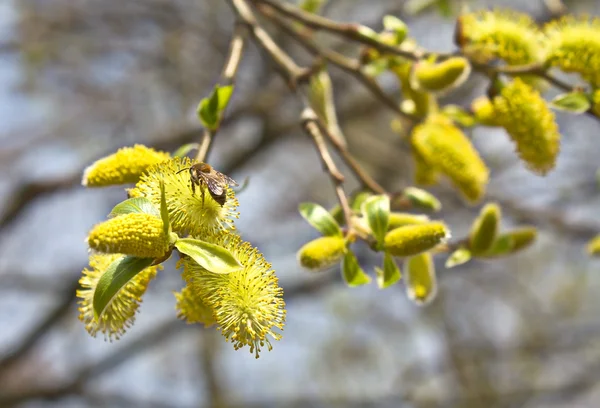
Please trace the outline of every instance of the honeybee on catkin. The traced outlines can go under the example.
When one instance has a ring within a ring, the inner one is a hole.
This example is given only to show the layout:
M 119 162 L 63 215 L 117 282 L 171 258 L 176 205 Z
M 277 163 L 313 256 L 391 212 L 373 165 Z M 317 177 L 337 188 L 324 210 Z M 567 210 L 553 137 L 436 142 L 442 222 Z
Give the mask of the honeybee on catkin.
M 191 167 L 182 169 L 178 173 L 189 169 L 192 192 L 194 195 L 195 193 L 196 186 L 200 187 L 203 204 L 205 192 L 202 186 L 205 185 L 211 196 L 216 202 L 222 206 L 224 205 L 227 198 L 226 190 L 229 185 L 238 186 L 237 182 L 228 176 L 216 170 L 210 165 L 203 162 L 192 165 Z

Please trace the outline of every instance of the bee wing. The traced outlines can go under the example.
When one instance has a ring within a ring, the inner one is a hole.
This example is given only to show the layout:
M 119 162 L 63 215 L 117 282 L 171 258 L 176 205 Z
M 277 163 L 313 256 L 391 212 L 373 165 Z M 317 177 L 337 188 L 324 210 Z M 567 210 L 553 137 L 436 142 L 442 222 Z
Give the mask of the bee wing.
M 230 177 L 222 173 L 215 170 L 215 172 L 222 183 L 224 183 L 228 185 L 238 186 L 239 184 L 234 180 Z
M 231 185 L 235 186 L 239 186 L 239 184 L 234 180 L 228 176 L 225 176 L 226 179 L 228 184 Z
M 205 180 L 208 188 L 214 195 L 219 196 L 223 195 L 224 193 L 224 186 L 219 182 L 221 181 L 210 178 L 206 178 Z

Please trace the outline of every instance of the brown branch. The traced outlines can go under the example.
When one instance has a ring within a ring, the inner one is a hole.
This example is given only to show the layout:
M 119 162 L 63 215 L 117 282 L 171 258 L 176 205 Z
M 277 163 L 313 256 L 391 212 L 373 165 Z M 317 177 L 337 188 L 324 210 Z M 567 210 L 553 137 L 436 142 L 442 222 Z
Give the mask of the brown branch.
M 418 60 L 428 55 L 427 53 L 413 52 L 401 49 L 400 47 L 390 45 L 380 41 L 361 30 L 361 25 L 354 23 L 339 23 L 322 16 L 307 12 L 291 4 L 273 0 L 250 0 L 257 5 L 265 5 L 281 14 L 315 30 L 321 30 L 329 32 L 376 49 L 381 53 L 396 55 L 411 60 Z
M 245 0 L 227 0 L 240 20 L 247 25 L 254 40 L 266 52 L 276 65 L 280 73 L 287 81 L 289 87 L 295 89 L 297 84 L 303 80 L 305 80 L 310 73 L 310 69 L 299 67 L 287 53 L 280 48 L 266 31 L 259 25 L 253 12 Z
M 325 170 L 329 175 L 333 183 L 337 197 L 343 212 L 348 227 L 351 228 L 351 218 L 352 212 L 349 205 L 348 200 L 343 188 L 344 177 L 339 171 L 329 152 L 319 125 L 318 117 L 312 108 L 306 103 L 305 107 L 301 115 L 301 120 L 302 126 L 305 131 L 311 138 L 319 154 Z
M 349 58 L 335 51 L 322 47 L 307 33 L 296 29 L 287 21 L 276 14 L 270 6 L 262 5 L 257 7 L 261 13 L 276 24 L 287 34 L 295 40 L 309 52 L 318 58 L 322 58 L 338 67 L 351 75 L 361 83 L 379 100 L 386 106 L 397 114 L 414 121 L 419 119 L 408 114 L 400 109 L 400 104 L 388 95 L 374 79 L 364 73 L 362 69 L 362 65 L 359 60 Z
M 228 54 L 221 74 L 221 78 L 219 82 L 220 86 L 234 85 L 238 69 L 243 55 L 246 31 L 245 27 L 241 24 L 237 24 L 230 42 Z M 217 131 L 216 129 L 204 129 L 196 157 L 196 162 L 202 162 L 206 159 L 214 137 Z

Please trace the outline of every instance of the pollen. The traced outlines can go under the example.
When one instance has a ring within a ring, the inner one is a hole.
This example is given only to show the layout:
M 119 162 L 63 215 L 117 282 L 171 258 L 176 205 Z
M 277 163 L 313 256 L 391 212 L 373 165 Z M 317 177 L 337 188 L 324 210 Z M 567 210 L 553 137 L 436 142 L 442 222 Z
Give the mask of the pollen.
M 544 30 L 549 39 L 549 53 L 546 61 L 552 66 L 556 66 L 566 72 L 578 73 L 595 88 L 600 87 L 600 17 L 593 18 L 585 16 L 578 17 L 566 16 L 559 20 L 546 24 Z
M 145 173 L 135 187 L 129 191 L 130 197 L 146 197 L 159 208 L 161 199 L 160 182 L 164 182 L 167 207 L 172 228 L 174 232 L 182 234 L 190 234 L 200 238 L 217 234 L 223 231 L 234 231 L 234 220 L 239 218 L 239 214 L 236 210 L 239 204 L 232 189 L 227 187 L 225 204 L 222 206 L 212 198 L 205 185 L 195 186 L 195 193 L 192 189 L 189 172 L 185 171 L 194 163 L 189 158 L 175 158 L 154 166 Z
M 307 269 L 316 270 L 322 270 L 333 266 L 340 261 L 346 252 L 345 240 L 339 236 L 329 236 L 325 237 L 321 237 L 307 243 L 298 251 L 297 256 L 300 264 Z
M 272 349 L 270 339 L 278 340 L 282 337 L 278 331 L 283 329 L 286 313 L 282 290 L 278 284 L 278 280 L 270 265 L 259 251 L 233 234 L 221 234 L 213 237 L 210 242 L 227 248 L 243 266 L 241 270 L 227 274 L 217 274 L 209 272 L 187 257 L 182 258 L 184 270 L 183 276 L 187 283 L 204 302 L 213 309 L 218 328 L 226 339 L 231 341 L 236 350 L 247 346 L 257 359 L 262 349 L 266 346 L 268 350 Z
M 457 33 L 457 41 L 464 51 L 475 59 L 485 62 L 495 58 L 503 60 L 510 65 L 523 65 L 543 61 L 546 51 L 545 37 L 531 17 L 525 14 L 509 10 L 485 10 L 462 15 L 458 20 Z
M 169 159 L 170 155 L 168 153 L 155 150 L 139 144 L 132 147 L 125 147 L 120 149 L 115 153 L 98 160 L 88 167 L 84 172 L 82 183 L 85 187 L 100 187 L 133 183 L 137 182 L 142 174 L 151 166 Z
M 158 258 L 164 255 L 168 251 L 169 245 L 169 239 L 164 232 L 163 223 L 161 219 L 153 215 L 142 213 L 132 213 L 116 217 L 103 222 L 95 226 L 89 234 L 88 241 L 90 248 L 101 252 L 123 254 L 146 258 Z
M 85 328 L 91 336 L 96 337 L 98 332 L 103 333 L 106 340 L 118 340 L 134 322 L 136 314 L 149 283 L 156 276 L 159 266 L 150 266 L 139 273 L 125 285 L 120 290 L 97 320 L 94 316 L 93 303 L 94 293 L 100 279 L 104 273 L 113 262 L 121 260 L 125 256 L 118 254 L 98 254 L 90 255 L 90 268 L 83 269 L 83 275 L 79 281 L 81 288 L 77 292 L 79 311 L 79 319 L 85 324 Z
M 408 297 L 414 302 L 419 305 L 425 305 L 433 300 L 437 292 L 437 283 L 434 263 L 430 253 L 423 253 L 410 258 L 406 262 L 405 268 L 406 274 L 406 288 Z
M 469 202 L 479 201 L 484 194 L 489 178 L 489 171 L 470 141 L 459 128 L 454 125 L 448 118 L 438 114 L 430 116 L 424 123 L 414 128 L 411 140 L 413 147 L 424 161 L 430 166 L 450 179 L 455 186 Z
M 555 167 L 556 159 L 560 149 L 560 135 L 554 114 L 550 109 L 545 101 L 537 91 L 517 77 L 516 78 L 501 90 L 501 94 L 493 99 L 494 107 L 498 124 L 505 128 L 516 146 L 517 153 L 531 171 L 543 175 Z
M 186 286 L 179 292 L 175 294 L 177 302 L 176 308 L 178 318 L 185 321 L 190 324 L 195 323 L 199 323 L 204 324 L 205 327 L 210 327 L 216 323 L 214 316 L 214 313 L 211 307 L 205 303 L 191 287 Z
M 387 233 L 384 242 L 384 250 L 393 256 L 406 257 L 414 256 L 432 249 L 450 238 L 450 232 L 447 226 L 441 222 L 429 222 L 429 223 L 410 225 L 397 228 Z

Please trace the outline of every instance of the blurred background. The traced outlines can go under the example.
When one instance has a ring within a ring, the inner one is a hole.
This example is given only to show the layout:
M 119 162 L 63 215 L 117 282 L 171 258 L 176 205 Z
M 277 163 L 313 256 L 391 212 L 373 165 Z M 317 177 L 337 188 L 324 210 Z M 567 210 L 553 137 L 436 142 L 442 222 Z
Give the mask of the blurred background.
M 499 201 L 504 211 L 503 228 L 524 224 L 538 225 L 541 235 L 533 247 L 515 256 L 491 262 L 477 261 L 446 271 L 443 257 L 437 258 L 439 293 L 434 302 L 423 309 L 408 301 L 401 283 L 381 292 L 374 284 L 354 289 L 345 287 L 337 270 L 315 275 L 299 269 L 295 257 L 296 249 L 318 235 L 296 212 L 300 201 L 316 201 L 328 207 L 336 203 L 333 191 L 310 142 L 298 127 L 299 104 L 254 44 L 247 47 L 226 124 L 216 138 L 209 162 L 239 181 L 250 176 L 249 187 L 239 195 L 241 218 L 237 225 L 242 236 L 258 247 L 273 264 L 285 290 L 288 316 L 283 339 L 257 360 L 246 350 L 235 351 L 215 330 L 176 321 L 174 292 L 183 282 L 172 264 L 151 284 L 134 325 L 121 340 L 111 343 L 90 337 L 77 319 L 75 288 L 82 269 L 87 263 L 86 233 L 125 197 L 122 187 L 86 191 L 80 184 L 82 171 L 90 162 L 123 146 L 141 143 L 171 151 L 184 143 L 199 141 L 201 133 L 194 109 L 218 79 L 232 29 L 232 12 L 223 0 L 0 0 L 0 235 L 0 406 L 45 407 L 600 407 L 600 291 L 599 264 L 583 254 L 586 241 L 600 231 L 600 195 L 597 179 L 600 123 L 589 117 L 557 114 L 563 138 L 557 169 L 544 179 L 527 172 L 515 156 L 512 145 L 502 130 L 476 129 L 471 136 L 493 172 L 487 201 Z M 375 178 L 392 190 L 411 184 L 411 170 L 407 152 L 389 126 L 392 115 L 348 76 L 333 67 L 332 71 L 341 122 L 351 150 Z M 406 21 L 419 44 L 434 51 L 452 51 L 453 20 L 434 7 L 412 16 L 402 0 L 351 1 L 330 0 L 325 15 L 343 21 L 358 21 L 380 30 L 383 14 L 395 14 Z M 453 191 L 443 186 L 433 189 L 445 205 L 442 214 L 456 237 L 464 236 L 479 209 L 465 206 Z M 472 1 L 467 2 L 472 9 L 502 5 L 528 12 L 539 22 L 552 18 L 546 0 Z M 485 91 L 485 81 L 477 76 L 446 99 L 464 106 Z M 600 14 L 600 6 L 596 0 L 564 1 L 570 12 Z M 287 38 L 270 30 L 302 64 L 310 61 Z M 361 261 L 369 272 L 380 259 L 366 250 Z M 382 83 L 391 94 L 398 91 L 394 80 L 383 76 Z M 349 177 L 349 190 L 357 183 Z

